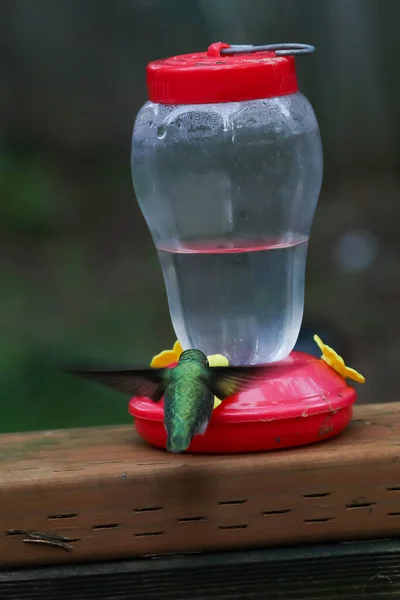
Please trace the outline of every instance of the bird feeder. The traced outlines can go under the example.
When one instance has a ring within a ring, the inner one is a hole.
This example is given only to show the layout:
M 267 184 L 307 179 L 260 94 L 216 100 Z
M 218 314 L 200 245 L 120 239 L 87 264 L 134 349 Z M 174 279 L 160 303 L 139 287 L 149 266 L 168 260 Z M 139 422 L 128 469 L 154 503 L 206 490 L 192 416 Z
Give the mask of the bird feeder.
M 313 443 L 340 433 L 350 421 L 357 392 L 346 383 L 347 376 L 363 377 L 345 367 L 343 360 L 317 338 L 323 353 L 322 359 L 294 351 L 303 318 L 305 271 L 310 231 L 321 188 L 323 169 L 323 156 L 318 124 L 311 104 L 299 90 L 294 55 L 311 53 L 315 48 L 302 44 L 281 44 L 258 47 L 214 43 L 205 51 L 151 62 L 147 68 L 148 99 L 136 117 L 132 142 L 132 172 L 135 192 L 158 253 L 164 277 L 172 323 L 179 341 L 172 350 L 155 357 L 152 366 L 174 366 L 182 349 L 198 348 L 220 365 L 261 365 L 284 362 L 292 366 L 287 376 L 270 375 L 259 387 L 246 391 L 219 403 L 218 399 L 206 434 L 195 436 L 188 451 L 212 453 L 261 451 Z M 163 404 L 136 397 L 128 405 L 138 433 L 152 445 L 165 448 L 166 434 L 163 422 Z

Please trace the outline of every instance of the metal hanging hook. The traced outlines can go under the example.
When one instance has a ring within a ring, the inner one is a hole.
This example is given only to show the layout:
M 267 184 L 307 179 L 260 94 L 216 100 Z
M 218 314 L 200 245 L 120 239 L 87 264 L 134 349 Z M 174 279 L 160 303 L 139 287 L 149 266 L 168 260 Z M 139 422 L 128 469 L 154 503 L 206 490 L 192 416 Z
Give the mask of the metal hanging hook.
M 278 44 L 273 44 L 256 46 L 254 45 L 233 45 L 228 48 L 221 49 L 220 54 L 225 55 L 245 53 L 250 53 L 272 51 L 278 56 L 309 54 L 315 52 L 315 47 L 311 45 L 298 43 L 282 43 Z

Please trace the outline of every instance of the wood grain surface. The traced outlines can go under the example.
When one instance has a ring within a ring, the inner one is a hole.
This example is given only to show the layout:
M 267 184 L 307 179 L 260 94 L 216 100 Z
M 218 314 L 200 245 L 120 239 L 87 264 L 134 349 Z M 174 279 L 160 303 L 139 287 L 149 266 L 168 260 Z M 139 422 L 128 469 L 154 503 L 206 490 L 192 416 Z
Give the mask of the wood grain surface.
M 400 534 L 400 403 L 356 407 L 353 421 L 344 433 L 337 437 L 305 448 L 256 454 L 220 456 L 174 455 L 146 446 L 136 435 L 133 427 L 109 427 L 8 435 L 0 436 L 0 568 L 124 559 L 146 555 L 227 550 L 347 540 L 377 539 Z M 66 536 L 72 549 L 53 545 L 10 530 L 22 530 Z

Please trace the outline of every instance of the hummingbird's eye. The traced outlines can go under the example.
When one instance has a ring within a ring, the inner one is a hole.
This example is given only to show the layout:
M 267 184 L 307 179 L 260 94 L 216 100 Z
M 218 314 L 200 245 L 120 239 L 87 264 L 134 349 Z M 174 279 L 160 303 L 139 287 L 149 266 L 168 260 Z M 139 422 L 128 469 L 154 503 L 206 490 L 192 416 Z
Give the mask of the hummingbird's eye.
M 207 356 L 204 355 L 203 361 L 202 363 L 203 365 L 208 367 L 209 366 L 209 362 Z
M 196 360 L 203 366 L 209 367 L 209 362 L 207 357 L 204 353 L 200 351 L 196 351 Z

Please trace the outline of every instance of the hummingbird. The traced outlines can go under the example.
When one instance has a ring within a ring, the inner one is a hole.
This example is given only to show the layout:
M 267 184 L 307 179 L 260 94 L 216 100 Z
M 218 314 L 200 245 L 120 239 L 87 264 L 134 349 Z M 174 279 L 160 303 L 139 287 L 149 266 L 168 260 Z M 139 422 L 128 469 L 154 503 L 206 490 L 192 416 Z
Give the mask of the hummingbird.
M 221 401 L 244 390 L 254 387 L 265 378 L 266 374 L 281 374 L 290 370 L 290 364 L 274 364 L 263 366 L 244 366 L 210 367 L 207 356 L 199 349 L 186 349 L 180 356 L 178 364 L 172 368 L 160 368 L 108 370 L 68 369 L 68 373 L 100 383 L 110 388 L 132 396 L 146 397 L 157 403 L 164 397 L 164 423 L 167 434 L 166 450 L 173 453 L 181 453 L 188 449 L 194 436 L 205 434 L 213 412 L 214 396 L 218 397 Z

